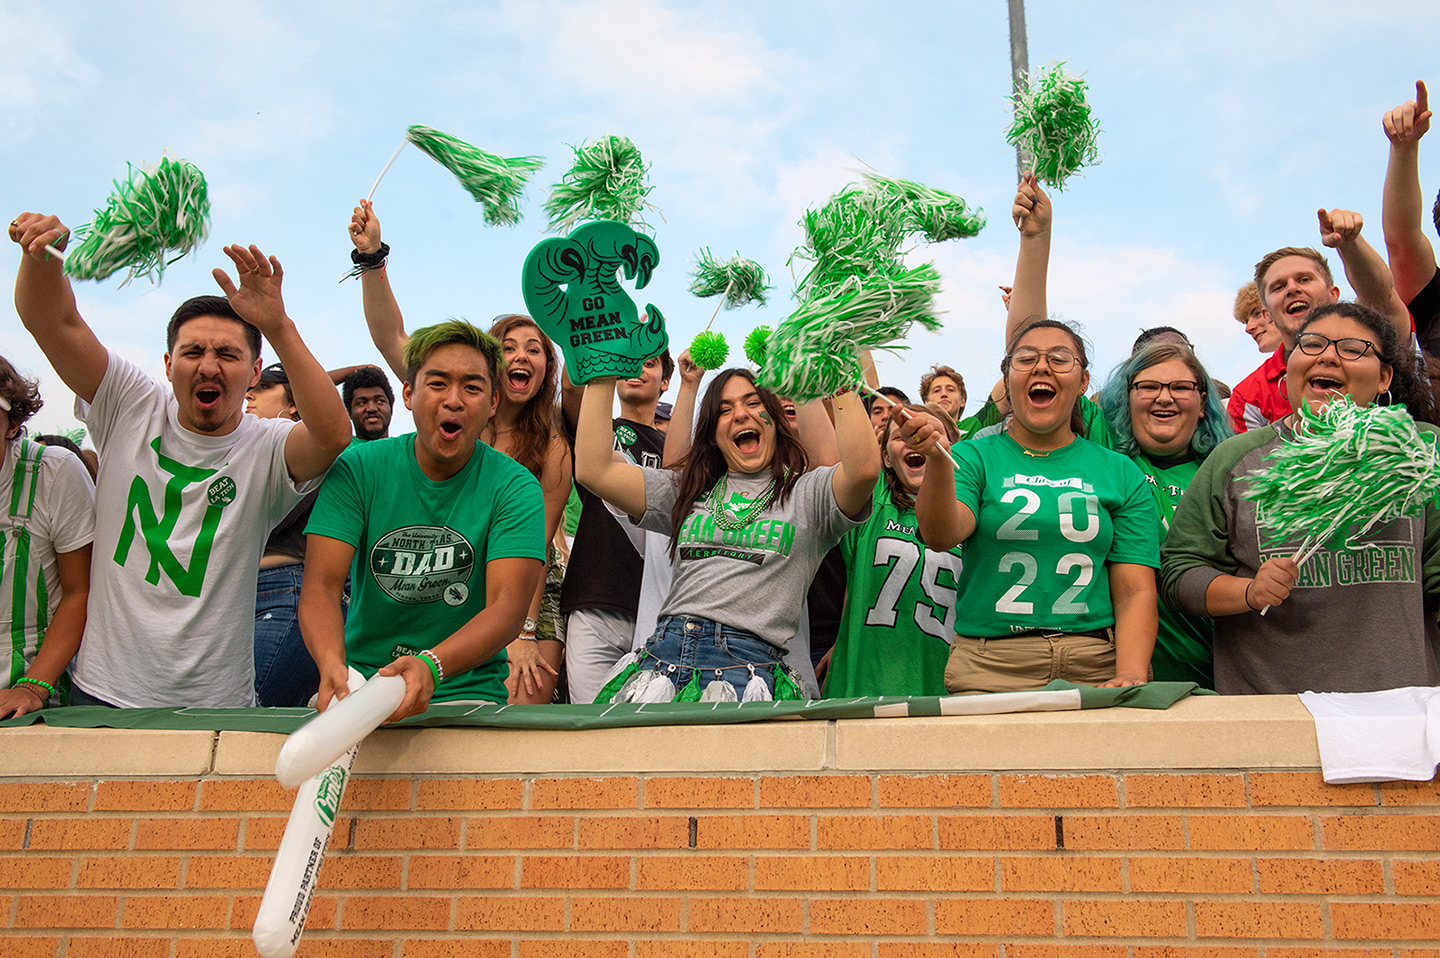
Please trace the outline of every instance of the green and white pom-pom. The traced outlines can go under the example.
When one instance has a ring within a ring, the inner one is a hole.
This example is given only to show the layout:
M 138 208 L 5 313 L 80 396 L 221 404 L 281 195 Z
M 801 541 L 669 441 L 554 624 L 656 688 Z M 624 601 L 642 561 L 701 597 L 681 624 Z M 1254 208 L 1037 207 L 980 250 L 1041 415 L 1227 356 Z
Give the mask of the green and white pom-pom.
M 208 234 L 210 211 L 207 183 L 201 171 L 191 163 L 166 157 L 152 170 L 138 170 L 131 166 L 125 182 L 114 181 L 115 189 L 103 210 L 97 210 L 91 223 L 74 231 L 81 242 L 66 253 L 64 271 L 75 279 L 103 279 L 126 267 L 130 271 L 122 286 L 139 276 L 163 278 L 164 269 L 202 243 Z
M 748 361 L 757 367 L 763 367 L 765 363 L 768 341 L 772 333 L 772 328 L 764 324 L 753 329 L 746 337 L 743 344 L 744 352 Z
M 696 335 L 688 350 L 692 361 L 702 369 L 714 371 L 723 368 L 729 353 L 729 347 L 722 333 L 706 330 Z
M 1440 495 L 1440 454 L 1434 442 L 1421 433 L 1403 406 L 1356 406 L 1348 396 L 1339 396 L 1317 413 L 1302 403 L 1296 433 L 1266 458 L 1268 466 L 1251 474 L 1244 496 L 1255 501 L 1268 529 L 1279 539 L 1303 539 L 1296 562 L 1300 562 L 1362 521 L 1364 526 L 1348 534 L 1358 538 L 1375 526 L 1417 512 Z
M 622 136 L 611 135 L 575 148 L 575 164 L 553 188 L 544 207 L 550 218 L 550 230 L 567 233 L 577 222 L 588 219 L 617 221 L 629 225 L 646 205 L 646 198 L 652 188 L 645 183 L 648 169 L 639 150 L 631 140 Z
M 737 308 L 753 301 L 764 304 L 766 300 L 765 293 L 771 289 L 765 270 L 755 261 L 736 255 L 725 261 L 718 260 L 707 247 L 699 252 L 690 290 L 695 295 L 704 298 L 725 294 L 724 305 L 728 308 Z
M 930 243 L 943 242 L 952 239 L 974 237 L 987 224 L 983 209 L 971 210 L 964 199 L 956 195 L 911 181 L 890 178 L 866 172 L 865 178 L 875 191 L 892 199 L 904 209 L 909 231 L 922 233 Z
M 1088 86 L 1084 80 L 1063 71 L 1064 60 L 1028 76 L 1026 88 L 1013 95 L 1014 119 L 1006 135 L 1007 142 L 1018 146 L 1031 157 L 1034 171 L 1039 181 L 1062 191 L 1066 180 L 1080 168 L 1098 162 L 1097 142 L 1099 127 L 1087 101 Z
M 833 195 L 823 207 L 806 211 L 800 222 L 806 237 L 806 245 L 792 252 L 792 259 L 809 260 L 813 265 L 799 282 L 796 295 L 803 299 L 829 296 L 867 276 L 897 272 L 902 269 L 898 251 L 907 231 L 905 207 L 896 199 L 876 191 L 850 186 Z
M 799 402 L 823 398 L 862 382 L 858 350 L 908 348 L 901 342 L 915 322 L 935 331 L 940 325 L 932 306 L 941 279 L 933 265 L 925 264 L 895 276 L 873 275 L 828 297 L 806 300 L 771 333 L 766 346 L 765 361 L 758 378 L 762 385 Z
M 78 446 L 82 444 L 86 435 L 86 431 L 84 427 L 77 427 L 69 430 L 63 430 L 58 434 L 73 442 Z
M 413 125 L 407 129 L 407 140 L 455 175 L 474 199 L 483 204 L 485 221 L 491 225 L 513 225 L 521 219 L 518 201 L 532 175 L 545 164 L 544 158 L 536 156 L 505 158 L 442 132 L 423 125 Z

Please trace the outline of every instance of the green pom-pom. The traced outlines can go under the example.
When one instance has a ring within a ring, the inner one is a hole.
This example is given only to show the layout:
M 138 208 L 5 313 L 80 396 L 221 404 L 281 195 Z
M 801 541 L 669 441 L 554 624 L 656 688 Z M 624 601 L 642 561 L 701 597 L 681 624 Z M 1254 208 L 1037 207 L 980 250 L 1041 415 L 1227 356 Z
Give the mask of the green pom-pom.
M 792 259 L 809 260 L 813 265 L 798 283 L 797 297 L 803 299 L 828 296 L 866 276 L 900 272 L 903 268 L 897 253 L 907 231 L 905 209 L 898 201 L 877 191 L 850 186 L 832 196 L 820 210 L 807 210 L 800 221 L 806 237 L 806 245 L 794 251 Z
M 926 264 L 894 276 L 872 275 L 830 296 L 805 301 L 770 334 L 759 381 L 769 389 L 800 401 L 820 399 L 863 382 L 857 352 L 862 349 L 904 349 L 901 341 L 915 322 L 934 330 L 941 326 L 933 313 L 933 301 L 941 279 L 933 265 Z
M 84 427 L 78 427 L 68 430 L 64 430 L 58 433 L 73 442 L 78 446 L 82 444 L 87 432 Z
M 1268 526 L 1278 539 L 1303 539 L 1297 562 L 1343 534 L 1358 538 L 1374 526 L 1417 513 L 1440 494 L 1440 453 L 1402 406 L 1357 407 L 1348 396 L 1338 396 L 1319 412 L 1311 411 L 1307 402 L 1300 405 L 1300 422 L 1294 434 L 1266 458 L 1268 466 L 1251 474 L 1243 496 L 1255 501 Z
M 645 199 L 652 188 L 645 183 L 648 169 L 638 148 L 627 137 L 611 135 L 575 148 L 575 164 L 553 188 L 544 207 L 550 218 L 550 230 L 566 233 L 578 222 L 585 219 L 612 220 L 630 225 L 646 203 Z
M 1067 178 L 1082 167 L 1098 162 L 1097 138 L 1100 130 L 1087 101 L 1087 84 L 1081 79 L 1062 70 L 1065 62 L 1061 61 L 1029 77 L 1025 88 L 1013 95 L 1014 119 L 1006 135 L 1008 143 L 1019 147 L 1030 156 L 1034 171 L 1039 181 L 1061 190 Z
M 736 308 L 755 300 L 763 305 L 766 300 L 765 294 L 770 288 L 768 277 L 762 267 L 755 261 L 736 255 L 725 261 L 718 260 L 707 248 L 698 253 L 696 268 L 690 290 L 695 295 L 704 298 L 725 294 L 724 305 L 728 308 Z
M 877 192 L 892 199 L 905 211 L 906 225 L 910 231 L 922 233 L 929 242 L 941 242 L 957 238 L 973 237 L 986 225 L 986 219 L 982 209 L 971 210 L 964 199 L 953 194 L 910 181 L 884 177 L 877 174 L 865 173 L 865 178 Z
M 757 327 L 748 334 L 743 343 L 744 352 L 749 362 L 757 367 L 763 367 L 765 363 L 768 341 L 772 333 L 771 327 L 764 325 Z
M 730 351 L 723 334 L 712 331 L 703 331 L 695 337 L 689 348 L 690 358 L 698 366 L 706 370 L 722 369 Z
M 535 156 L 504 158 L 430 127 L 415 124 L 407 130 L 407 140 L 454 174 L 475 200 L 483 204 L 485 221 L 491 225 L 514 225 L 520 218 L 518 200 L 532 175 L 545 164 L 544 158 Z
M 210 211 L 207 184 L 199 168 L 187 162 L 166 157 L 152 170 L 140 170 L 130 167 L 126 182 L 114 181 L 115 189 L 103 210 L 97 210 L 91 223 L 75 231 L 80 244 L 69 251 L 64 264 L 65 273 L 76 279 L 104 279 L 123 267 L 130 271 L 122 286 L 139 276 L 163 278 L 164 268 L 200 245 L 208 234 Z

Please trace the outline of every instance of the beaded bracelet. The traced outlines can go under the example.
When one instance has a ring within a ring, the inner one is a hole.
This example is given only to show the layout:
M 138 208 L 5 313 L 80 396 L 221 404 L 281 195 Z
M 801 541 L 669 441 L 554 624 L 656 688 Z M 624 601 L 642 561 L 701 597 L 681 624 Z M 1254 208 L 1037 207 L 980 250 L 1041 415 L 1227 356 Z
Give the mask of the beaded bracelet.
M 444 681 L 444 668 L 438 656 L 430 649 L 420 651 L 417 655 L 421 660 L 425 662 L 432 672 L 435 680 L 435 684 L 437 688 Z
M 15 683 L 17 687 L 22 683 L 28 683 L 42 687 L 47 690 L 47 695 L 46 699 L 48 702 L 48 697 L 56 694 L 56 689 L 50 683 L 38 679 L 27 677 L 20 677 Z

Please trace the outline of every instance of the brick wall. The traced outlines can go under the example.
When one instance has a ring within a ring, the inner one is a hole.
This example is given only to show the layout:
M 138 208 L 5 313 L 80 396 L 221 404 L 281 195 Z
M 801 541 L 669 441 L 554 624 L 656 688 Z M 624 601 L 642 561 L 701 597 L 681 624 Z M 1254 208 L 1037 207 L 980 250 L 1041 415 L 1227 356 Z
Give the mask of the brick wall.
M 987 956 L 991 958 L 1372 957 L 1440 958 L 1440 789 L 1434 783 L 1326 786 L 1313 768 L 911 772 L 831 769 L 587 774 L 372 773 L 363 768 L 346 793 L 299 956 L 685 956 Z M 16 777 L 14 760 L 0 786 L 0 954 L 7 958 L 207 958 L 254 955 L 248 932 L 294 794 L 257 775 Z M 468 735 L 506 750 L 528 740 L 513 733 L 435 730 L 394 736 Z M 835 728 L 829 728 L 826 764 L 836 767 Z M 977 731 L 960 719 L 951 734 Z

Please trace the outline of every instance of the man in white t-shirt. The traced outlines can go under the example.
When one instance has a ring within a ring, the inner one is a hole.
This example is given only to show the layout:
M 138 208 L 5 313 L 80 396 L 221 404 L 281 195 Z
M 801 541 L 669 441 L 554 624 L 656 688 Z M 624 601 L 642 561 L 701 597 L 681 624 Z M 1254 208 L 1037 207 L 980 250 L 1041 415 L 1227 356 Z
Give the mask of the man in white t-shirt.
M 330 378 L 311 354 L 284 309 L 281 264 L 255 247 L 229 246 L 224 251 L 239 272 L 239 288 L 221 268 L 213 273 L 225 296 L 196 297 L 180 305 L 169 323 L 164 361 L 169 389 L 102 344 L 79 314 L 72 290 L 57 258 L 45 252 L 47 244 L 62 248 L 69 231 L 54 217 L 26 212 L 10 222 L 8 234 L 23 250 L 14 299 L 20 318 L 77 400 L 77 414 L 86 422 L 101 458 L 96 487 L 96 521 L 87 624 L 74 666 L 72 703 L 132 707 L 239 707 L 253 704 L 253 613 L 259 560 L 269 531 L 329 467 L 350 440 L 349 419 Z M 245 391 L 260 378 L 262 333 L 288 373 L 301 422 L 245 416 Z

